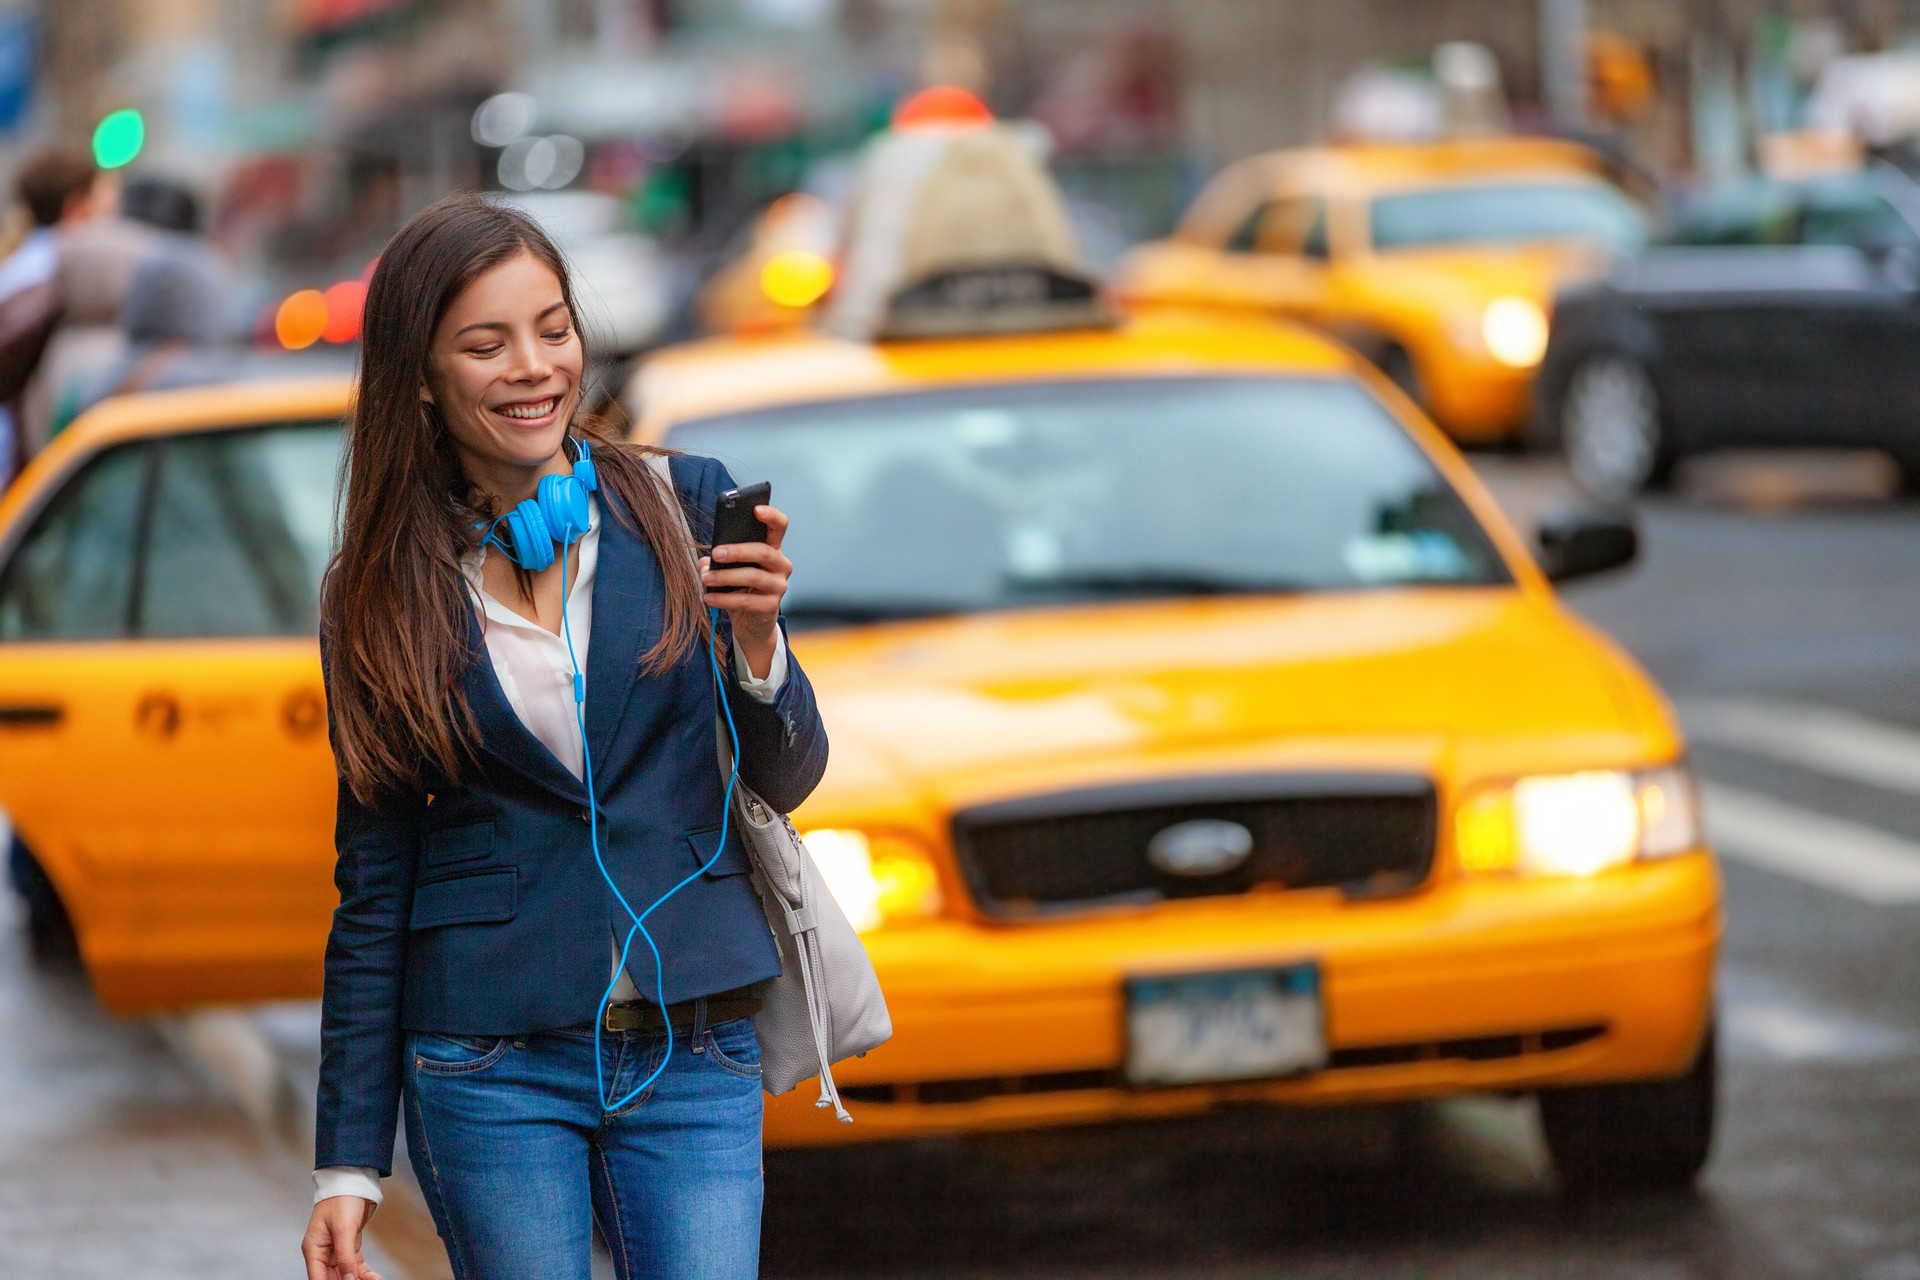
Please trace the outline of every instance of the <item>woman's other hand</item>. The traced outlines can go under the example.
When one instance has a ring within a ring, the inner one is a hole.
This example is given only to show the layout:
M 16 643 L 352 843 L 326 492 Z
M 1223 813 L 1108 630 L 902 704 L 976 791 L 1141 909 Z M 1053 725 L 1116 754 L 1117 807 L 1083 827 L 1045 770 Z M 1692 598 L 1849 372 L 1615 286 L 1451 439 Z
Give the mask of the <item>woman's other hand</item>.
M 728 611 L 736 640 L 755 678 L 766 678 L 774 656 L 777 621 L 793 565 L 780 550 L 789 524 L 786 515 L 771 505 L 757 505 L 753 513 L 769 529 L 766 542 L 724 544 L 714 548 L 712 556 L 701 563 L 706 604 Z M 737 587 L 741 590 L 714 592 L 714 587 Z
M 301 1247 L 308 1280 L 382 1280 L 364 1260 L 361 1253 L 362 1231 L 374 1208 L 373 1202 L 357 1196 L 341 1195 L 321 1200 L 314 1205 Z

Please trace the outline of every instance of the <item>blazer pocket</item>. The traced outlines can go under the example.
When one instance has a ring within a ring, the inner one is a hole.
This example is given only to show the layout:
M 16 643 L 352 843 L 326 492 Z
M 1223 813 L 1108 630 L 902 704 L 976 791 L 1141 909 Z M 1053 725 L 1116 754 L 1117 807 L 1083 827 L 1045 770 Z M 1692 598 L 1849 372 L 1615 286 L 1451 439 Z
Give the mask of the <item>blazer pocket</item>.
M 722 828 L 718 825 L 688 833 L 686 839 L 696 868 L 706 867 L 705 873 L 709 879 L 748 874 L 750 865 L 737 824 L 729 824 L 727 830 L 729 837 L 727 847 L 710 868 L 706 866 L 719 846 Z
M 429 865 L 440 865 L 482 859 L 493 851 L 495 824 L 491 822 L 481 822 L 445 828 L 427 833 L 425 840 L 425 862 Z
M 502 921 L 513 918 L 517 910 L 517 869 L 483 872 L 424 883 L 415 889 L 409 927 L 417 930 L 455 924 Z

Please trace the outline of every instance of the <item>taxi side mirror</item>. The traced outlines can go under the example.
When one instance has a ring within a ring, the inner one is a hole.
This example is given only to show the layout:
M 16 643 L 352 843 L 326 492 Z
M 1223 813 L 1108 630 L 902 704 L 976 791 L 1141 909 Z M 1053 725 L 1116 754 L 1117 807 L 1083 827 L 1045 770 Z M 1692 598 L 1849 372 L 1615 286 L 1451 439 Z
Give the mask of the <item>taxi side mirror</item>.
M 1550 581 L 1558 583 L 1611 571 L 1632 563 L 1639 553 L 1639 534 L 1632 518 L 1614 511 L 1580 510 L 1550 514 L 1541 519 L 1536 535 L 1539 563 Z

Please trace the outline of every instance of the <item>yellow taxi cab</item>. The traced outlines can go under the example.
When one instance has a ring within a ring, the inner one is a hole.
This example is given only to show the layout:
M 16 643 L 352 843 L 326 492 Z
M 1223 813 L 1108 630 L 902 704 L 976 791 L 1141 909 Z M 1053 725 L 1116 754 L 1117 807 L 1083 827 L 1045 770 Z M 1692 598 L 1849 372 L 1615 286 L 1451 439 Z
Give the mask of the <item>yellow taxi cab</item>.
M 1042 187 L 1012 183 L 1035 210 L 1025 247 L 1007 219 L 998 245 L 937 175 L 943 147 L 978 184 L 994 142 L 978 134 L 880 144 L 908 156 L 910 181 L 868 184 L 909 209 L 855 208 L 855 218 L 893 230 L 899 253 L 855 247 L 818 331 L 707 340 L 655 354 L 629 385 L 636 439 L 721 457 L 743 481 L 765 479 L 792 520 L 789 619 L 834 741 L 826 779 L 794 819 L 874 956 L 895 1022 L 894 1040 L 837 1073 L 858 1123 L 822 1127 L 805 1091 L 771 1101 L 768 1141 L 792 1145 L 1160 1116 L 1243 1102 L 1339 1102 L 1494 1090 L 1539 1092 L 1547 1137 L 1569 1181 L 1684 1182 L 1705 1159 L 1714 1105 L 1712 1003 L 1719 889 L 1672 711 L 1628 657 L 1561 606 L 1549 581 L 1617 566 L 1634 554 L 1632 529 L 1602 516 L 1550 522 L 1529 548 L 1445 440 L 1398 390 L 1347 348 L 1295 326 L 1162 310 L 1114 322 L 1072 272 Z
M 0 499 L 0 806 L 12 823 L 11 871 L 36 942 L 50 950 L 75 939 L 100 999 L 111 1010 L 131 1013 L 201 1002 L 317 995 L 331 907 L 333 780 L 315 631 L 318 580 L 330 550 L 333 504 L 349 385 L 345 377 L 157 393 L 103 403 L 61 434 Z
M 1171 238 L 1135 248 L 1116 268 L 1113 292 L 1126 306 L 1195 305 L 1300 320 L 1330 332 L 1373 360 L 1459 442 L 1479 444 L 1515 440 L 1528 424 L 1532 380 L 1547 348 L 1552 298 L 1560 286 L 1599 273 L 1608 255 L 1636 248 L 1647 234 L 1643 215 L 1605 176 L 1601 157 L 1578 145 L 1549 139 L 1504 137 L 1425 144 L 1359 144 L 1268 153 L 1231 165 L 1205 187 Z

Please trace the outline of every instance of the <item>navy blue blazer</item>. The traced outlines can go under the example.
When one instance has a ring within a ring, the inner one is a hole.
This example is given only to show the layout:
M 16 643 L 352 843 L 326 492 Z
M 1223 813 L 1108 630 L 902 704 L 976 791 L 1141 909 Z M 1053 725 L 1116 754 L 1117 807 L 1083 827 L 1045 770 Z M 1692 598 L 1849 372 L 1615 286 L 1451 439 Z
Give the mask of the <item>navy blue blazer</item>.
M 611 938 L 630 926 L 595 865 L 589 845 L 588 791 L 518 719 L 486 658 L 477 614 L 462 688 L 480 729 L 480 760 L 455 784 L 362 806 L 342 784 L 337 801 L 335 878 L 340 897 L 326 948 L 315 1166 L 364 1166 L 389 1174 L 401 1090 L 404 1030 L 501 1036 L 591 1022 L 609 981 Z M 636 912 L 709 860 L 720 837 L 725 782 L 716 762 L 714 680 L 703 649 L 664 673 L 643 673 L 638 658 L 662 633 L 664 578 L 650 547 L 610 510 L 617 501 L 604 491 L 584 706 L 605 862 Z M 654 912 L 646 924 L 662 952 L 669 1003 L 729 990 L 777 975 L 779 956 L 749 877 L 745 846 L 732 834 L 716 865 Z M 809 682 L 793 660 L 774 703 L 755 702 L 729 677 L 724 686 L 740 738 L 740 777 L 782 812 L 800 805 L 824 772 L 828 745 Z M 709 458 L 673 458 L 673 479 L 698 537 L 706 539 L 715 495 L 734 485 L 724 466 Z M 651 999 L 656 987 L 651 954 L 637 938 L 627 966 L 638 989 Z

